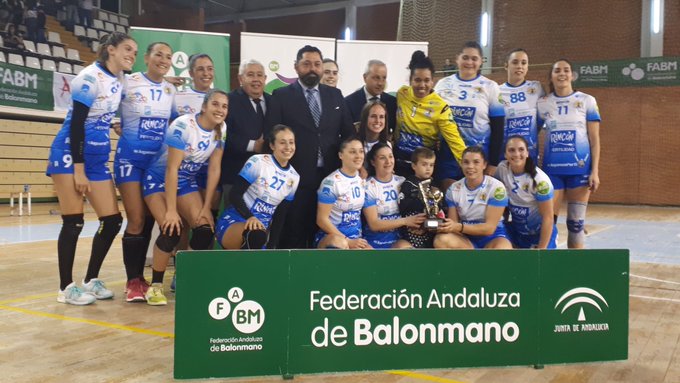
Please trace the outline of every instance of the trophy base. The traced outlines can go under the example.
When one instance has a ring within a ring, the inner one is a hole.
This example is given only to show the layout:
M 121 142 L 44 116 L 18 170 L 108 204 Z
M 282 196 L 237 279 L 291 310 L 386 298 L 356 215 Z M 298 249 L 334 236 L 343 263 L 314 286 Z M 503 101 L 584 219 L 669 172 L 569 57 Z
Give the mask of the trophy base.
M 437 231 L 440 225 L 443 221 L 442 219 L 436 218 L 427 218 L 423 223 L 423 227 L 425 230 L 432 231 Z

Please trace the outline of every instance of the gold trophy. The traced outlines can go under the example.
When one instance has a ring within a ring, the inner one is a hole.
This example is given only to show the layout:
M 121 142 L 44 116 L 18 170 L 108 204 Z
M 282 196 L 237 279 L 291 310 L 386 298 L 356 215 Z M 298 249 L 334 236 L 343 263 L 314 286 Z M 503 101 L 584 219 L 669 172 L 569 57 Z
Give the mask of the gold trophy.
M 431 186 L 431 180 L 430 179 L 419 182 L 418 186 L 420 193 L 420 197 L 424 205 L 424 211 L 426 218 L 423 224 L 423 229 L 430 231 L 437 231 L 438 228 L 443 221 L 440 217 L 439 203 L 444 197 L 443 193 L 439 190 Z

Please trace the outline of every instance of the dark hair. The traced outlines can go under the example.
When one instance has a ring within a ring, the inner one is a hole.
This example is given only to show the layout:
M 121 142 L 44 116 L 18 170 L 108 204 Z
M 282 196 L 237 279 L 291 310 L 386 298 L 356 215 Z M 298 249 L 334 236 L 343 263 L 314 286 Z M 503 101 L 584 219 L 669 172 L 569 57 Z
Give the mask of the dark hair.
M 339 145 L 338 153 L 342 152 L 347 146 L 350 142 L 357 141 L 359 141 L 361 144 L 361 140 L 358 137 L 353 135 L 348 138 L 347 138 L 341 142 L 340 147 Z
M 216 94 L 220 94 L 225 96 L 228 101 L 228 94 L 224 91 L 220 89 L 211 89 L 207 91 L 203 99 L 202 106 L 203 107 L 207 106 L 209 102 Z M 222 135 L 221 129 L 215 129 L 216 138 L 221 141 Z
M 548 71 L 548 79 L 549 89 L 552 94 L 556 91 L 552 82 L 552 76 L 553 68 L 555 64 L 561 61 L 566 62 L 573 71 L 573 66 L 571 62 L 567 59 L 565 58 L 561 58 L 552 63 L 549 73 Z
M 276 138 L 277 134 L 283 131 L 287 130 L 294 134 L 294 132 L 291 127 L 288 126 L 283 124 L 276 124 L 272 129 L 267 136 L 268 142 L 271 144 L 273 144 Z
M 163 45 L 167 46 L 172 52 L 172 48 L 168 43 L 164 42 L 152 42 L 147 46 L 146 53 L 144 53 L 148 55 L 152 52 L 156 45 Z
M 411 156 L 411 161 L 413 164 L 417 164 L 417 162 L 421 159 L 427 159 L 436 158 L 436 154 L 432 149 L 425 147 L 419 147 L 414 150 L 414 151 Z
M 366 103 L 361 112 L 360 117 L 360 123 L 358 131 L 358 138 L 362 143 L 366 143 L 366 138 L 368 126 L 368 119 L 370 114 L 370 110 L 375 106 L 380 106 L 384 109 L 385 113 L 385 126 L 379 135 L 378 140 L 380 142 L 386 142 L 389 140 L 388 135 L 388 128 L 387 130 L 388 122 L 387 109 L 386 104 L 378 100 Z
M 301 60 L 304 53 L 311 52 L 317 52 L 323 61 L 323 56 L 320 50 L 316 47 L 309 45 L 305 45 L 305 46 L 299 49 L 296 56 L 296 62 L 300 61 Z
M 481 46 L 478 42 L 474 41 L 468 41 L 464 43 L 462 47 L 461 52 L 465 49 L 468 48 L 472 48 L 477 50 L 481 58 L 482 57 L 483 59 L 483 51 Z
M 367 168 L 369 176 L 376 176 L 375 166 L 371 163 L 375 158 L 379 150 L 385 148 L 389 148 L 391 152 L 392 150 L 391 146 L 386 142 L 377 142 L 371 149 L 367 154 L 365 163 L 366 163 Z
M 212 64 L 214 62 L 213 61 L 209 55 L 204 53 L 200 53 L 198 54 L 194 54 L 189 57 L 189 72 L 193 72 L 197 60 L 202 58 L 206 58 L 210 60 Z
M 523 137 L 519 135 L 513 135 L 508 138 L 506 144 L 506 149 L 508 143 L 512 140 L 519 140 L 523 142 L 527 151 L 527 156 L 524 168 L 524 172 L 530 175 L 532 179 L 534 189 L 537 185 L 535 178 L 537 174 L 536 165 L 534 162 L 533 158 L 529 155 L 528 150 L 529 146 L 527 140 Z
M 434 65 L 428 56 L 426 56 L 424 52 L 420 50 L 416 50 L 412 55 L 408 68 L 410 71 L 410 77 L 413 77 L 414 73 L 416 69 L 429 69 L 433 75 L 435 71 Z
M 324 58 L 322 61 L 322 63 L 333 63 L 339 70 L 339 66 L 335 60 L 328 58 Z
M 108 61 L 109 57 L 108 48 L 110 46 L 116 47 L 122 42 L 126 40 L 134 40 L 128 35 L 124 33 L 120 32 L 112 32 L 112 33 L 104 35 L 100 38 L 100 44 L 99 49 L 97 53 L 97 60 L 100 64 L 104 64 Z
M 473 145 L 475 146 L 469 146 L 464 150 L 462 154 L 461 159 L 462 160 L 466 154 L 471 153 L 477 153 L 481 155 L 484 161 L 488 163 L 487 157 L 482 147 L 478 145 Z
M 521 48 L 515 48 L 507 54 L 505 61 L 507 63 L 508 63 L 512 54 L 519 52 L 522 52 L 528 55 L 528 53 L 525 49 Z

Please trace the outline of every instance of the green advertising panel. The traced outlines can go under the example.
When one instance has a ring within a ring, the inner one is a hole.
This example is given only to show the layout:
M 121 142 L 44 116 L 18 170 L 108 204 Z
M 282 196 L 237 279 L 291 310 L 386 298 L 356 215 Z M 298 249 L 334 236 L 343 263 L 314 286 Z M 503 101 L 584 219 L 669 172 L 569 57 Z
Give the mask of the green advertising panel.
M 296 250 L 292 251 L 213 251 L 181 253 L 178 259 L 175 356 L 175 379 L 229 377 L 371 370 L 520 365 L 625 359 L 627 355 L 628 308 L 628 250 L 534 251 L 441 251 L 434 250 L 336 251 Z
M 680 85 L 680 70 L 678 66 L 680 57 L 654 57 L 652 58 L 638 58 L 623 60 L 577 63 L 573 64 L 574 82 L 574 87 L 641 87 L 674 86 Z
M 0 105 L 32 109 L 47 110 L 52 111 L 54 108 L 54 103 L 52 91 L 53 79 L 53 72 L 40 70 L 4 63 L 0 63 Z
M 133 70 L 134 72 L 146 70 L 143 57 L 148 45 L 154 42 L 165 42 L 171 46 L 173 51 L 172 66 L 167 76 L 177 76 L 185 78 L 185 84 L 191 86 L 191 80 L 189 74 L 189 57 L 194 54 L 204 53 L 210 56 L 214 65 L 214 80 L 213 87 L 226 91 L 230 91 L 230 38 L 228 34 L 194 31 L 173 30 L 137 27 L 130 27 L 130 33 L 137 43 L 139 52 Z

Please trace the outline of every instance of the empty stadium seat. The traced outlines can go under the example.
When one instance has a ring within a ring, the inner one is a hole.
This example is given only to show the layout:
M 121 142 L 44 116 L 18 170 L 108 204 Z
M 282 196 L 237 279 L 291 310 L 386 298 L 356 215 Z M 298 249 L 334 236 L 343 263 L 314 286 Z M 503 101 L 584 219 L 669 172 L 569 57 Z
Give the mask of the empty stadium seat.
M 52 55 L 50 49 L 49 45 L 44 43 L 38 43 L 37 46 L 37 53 L 44 56 L 48 56 L 48 57 Z
M 47 59 L 43 59 L 42 62 L 42 68 L 43 70 L 52 71 L 52 72 L 56 71 L 56 65 L 54 61 L 52 60 Z
M 54 47 L 53 48 L 53 56 L 59 58 L 66 58 L 66 54 L 63 47 L 56 46 Z
M 115 30 L 115 25 L 109 22 L 105 22 L 104 25 L 104 29 L 109 32 L 114 32 Z
M 76 64 L 74 65 L 73 66 L 73 74 L 79 74 L 84 68 L 84 66 Z
M 74 28 L 74 35 L 78 37 L 83 37 L 83 38 L 87 37 L 87 33 L 84 27 L 80 25 L 75 25 Z
M 101 20 L 105 21 L 109 21 L 108 14 L 107 12 L 100 10 L 99 10 L 98 14 L 98 18 Z
M 114 23 L 112 24 L 117 24 L 119 23 L 118 16 L 113 14 L 110 14 L 109 17 L 109 22 Z
M 91 45 L 91 48 L 93 52 L 97 53 L 97 52 L 99 49 L 100 43 L 97 41 L 93 41 Z
M 89 39 L 94 40 L 99 40 L 99 34 L 98 34 L 96 29 L 92 28 L 87 28 L 87 33 L 86 37 Z
M 98 19 L 94 19 L 93 22 L 93 27 L 100 30 L 104 29 L 104 23 L 103 21 Z
M 25 49 L 26 50 L 32 53 L 36 53 L 36 47 L 33 41 L 25 40 L 23 41 Z
M 58 67 L 58 72 L 62 73 L 71 74 L 73 73 L 71 64 L 64 62 L 59 62 Z
M 69 48 L 67 50 L 67 55 L 66 57 L 71 60 L 75 60 L 80 61 L 80 58 L 79 51 L 75 49 Z
M 5 54 L 4 52 L 0 52 L 0 62 L 6 63 L 6 59 Z
M 24 63 L 23 56 L 22 56 L 18 54 L 10 53 L 8 56 L 8 62 L 11 64 L 22 66 L 24 66 Z
M 40 60 L 36 57 L 28 56 L 26 57 L 25 66 L 27 67 L 35 69 L 41 69 L 41 67 Z
M 126 28 L 122 25 L 116 25 L 116 31 L 122 33 L 127 33 Z
M 128 28 L 129 24 L 127 17 L 121 16 L 119 16 L 119 24 Z
M 62 44 L 61 40 L 60 35 L 58 32 L 50 31 L 48 33 L 48 40 L 49 42 L 55 44 L 60 45 Z

